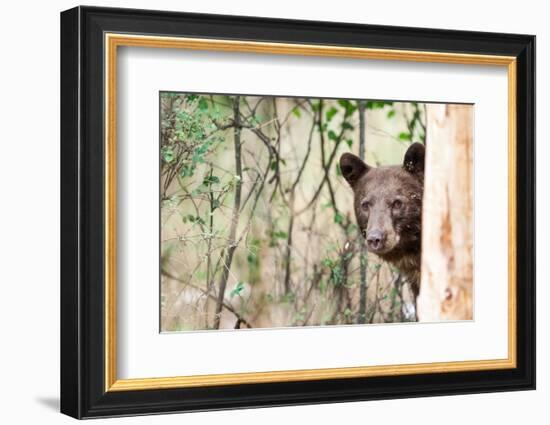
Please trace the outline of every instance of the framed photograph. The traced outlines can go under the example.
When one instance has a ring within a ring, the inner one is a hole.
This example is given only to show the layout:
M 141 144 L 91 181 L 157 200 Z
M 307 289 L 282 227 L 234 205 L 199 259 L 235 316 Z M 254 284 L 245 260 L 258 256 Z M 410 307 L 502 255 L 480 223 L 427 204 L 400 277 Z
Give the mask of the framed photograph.
M 535 36 L 119 9 L 79 7 L 61 13 L 61 222 L 61 412 L 80 418 L 535 389 Z

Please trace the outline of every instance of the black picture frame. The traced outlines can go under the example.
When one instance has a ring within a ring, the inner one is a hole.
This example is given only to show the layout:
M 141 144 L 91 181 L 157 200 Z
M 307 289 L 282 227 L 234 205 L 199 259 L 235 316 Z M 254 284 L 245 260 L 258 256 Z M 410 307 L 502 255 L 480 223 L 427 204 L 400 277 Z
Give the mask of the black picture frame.
M 81 418 L 321 403 L 535 389 L 535 37 L 528 35 L 458 31 L 245 17 L 89 7 L 77 7 L 61 13 L 61 412 L 76 418 Z M 171 36 L 339 46 L 512 56 L 517 58 L 517 336 L 517 367 L 512 369 L 288 382 L 111 392 L 105 392 L 104 253 L 104 178 L 105 172 L 103 139 L 104 135 L 104 32 L 148 34 Z

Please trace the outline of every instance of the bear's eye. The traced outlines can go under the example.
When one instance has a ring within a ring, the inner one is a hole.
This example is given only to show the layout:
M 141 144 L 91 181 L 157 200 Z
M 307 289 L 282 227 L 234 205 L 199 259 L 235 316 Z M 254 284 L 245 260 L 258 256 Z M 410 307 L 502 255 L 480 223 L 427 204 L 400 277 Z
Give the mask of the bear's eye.
M 395 209 L 400 209 L 403 205 L 402 201 L 397 199 L 393 201 L 392 206 Z
M 361 207 L 363 211 L 368 211 L 370 206 L 370 202 L 366 200 L 364 200 L 363 202 L 362 200 Z

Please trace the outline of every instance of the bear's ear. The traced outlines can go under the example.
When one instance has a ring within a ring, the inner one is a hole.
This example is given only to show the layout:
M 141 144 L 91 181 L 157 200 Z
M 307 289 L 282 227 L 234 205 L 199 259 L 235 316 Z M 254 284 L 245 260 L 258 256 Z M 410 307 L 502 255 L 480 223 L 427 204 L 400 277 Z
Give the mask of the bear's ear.
M 350 153 L 344 153 L 340 159 L 340 168 L 344 177 L 349 184 L 353 187 L 357 182 L 370 168 L 369 166 L 358 157 Z
M 405 154 L 404 159 L 403 166 L 406 171 L 412 174 L 423 174 L 424 170 L 425 146 L 420 143 L 413 143 L 408 149 Z

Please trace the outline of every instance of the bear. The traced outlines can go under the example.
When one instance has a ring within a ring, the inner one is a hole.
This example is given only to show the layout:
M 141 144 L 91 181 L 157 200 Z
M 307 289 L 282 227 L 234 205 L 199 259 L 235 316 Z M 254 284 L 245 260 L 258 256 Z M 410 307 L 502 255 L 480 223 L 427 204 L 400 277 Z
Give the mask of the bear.
M 341 156 L 339 164 L 343 176 L 354 192 L 354 208 L 357 223 L 366 244 L 366 249 L 397 268 L 410 284 L 415 301 L 419 293 L 420 285 L 422 205 L 424 182 L 424 169 L 425 147 L 422 143 L 412 143 L 406 151 L 402 165 L 371 167 L 358 157 L 350 153 L 345 153 Z

